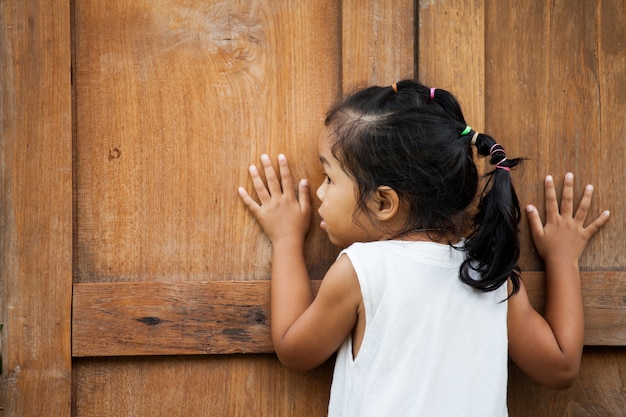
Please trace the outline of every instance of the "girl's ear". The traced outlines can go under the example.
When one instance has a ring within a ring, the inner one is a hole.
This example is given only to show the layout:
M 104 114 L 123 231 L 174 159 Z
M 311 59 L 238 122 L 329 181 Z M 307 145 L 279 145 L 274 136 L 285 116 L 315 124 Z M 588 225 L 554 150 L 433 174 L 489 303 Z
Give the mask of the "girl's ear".
M 369 202 L 368 207 L 378 220 L 385 221 L 392 219 L 397 214 L 400 207 L 400 198 L 395 190 L 388 186 L 379 186 L 372 194 Z

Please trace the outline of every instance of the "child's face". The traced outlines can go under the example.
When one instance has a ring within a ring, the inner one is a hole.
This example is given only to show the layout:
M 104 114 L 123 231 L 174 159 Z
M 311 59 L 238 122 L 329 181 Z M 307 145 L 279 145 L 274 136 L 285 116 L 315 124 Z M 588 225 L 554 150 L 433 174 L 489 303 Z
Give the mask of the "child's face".
M 322 201 L 318 211 L 322 219 L 320 226 L 328 235 L 331 242 L 337 247 L 344 248 L 355 242 L 366 242 L 380 239 L 381 235 L 376 229 L 369 218 L 361 209 L 357 209 L 357 190 L 356 185 L 352 178 L 342 170 L 339 162 L 331 153 L 329 133 L 328 128 L 320 139 L 318 148 L 325 175 L 324 180 L 317 190 L 316 195 Z

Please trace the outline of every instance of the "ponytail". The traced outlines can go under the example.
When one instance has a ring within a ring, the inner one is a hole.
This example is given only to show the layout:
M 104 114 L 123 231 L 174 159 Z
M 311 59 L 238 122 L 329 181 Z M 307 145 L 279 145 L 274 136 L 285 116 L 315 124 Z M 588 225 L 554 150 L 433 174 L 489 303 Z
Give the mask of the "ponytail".
M 510 170 L 521 162 L 522 158 L 508 159 L 504 150 L 491 136 L 471 131 L 472 135 L 467 134 L 475 144 L 479 155 L 489 157 L 491 165 L 495 166 L 494 170 L 486 174 L 487 180 L 478 204 L 478 210 L 473 219 L 472 232 L 464 245 L 470 256 L 463 262 L 460 272 L 460 279 L 466 284 L 483 291 L 493 291 L 511 279 L 512 285 L 511 295 L 518 293 L 520 286 L 520 270 L 517 263 L 520 255 L 520 246 L 518 227 L 521 217 L 519 202 L 511 181 Z M 478 272 L 481 278 L 477 279 L 472 277 L 471 270 Z

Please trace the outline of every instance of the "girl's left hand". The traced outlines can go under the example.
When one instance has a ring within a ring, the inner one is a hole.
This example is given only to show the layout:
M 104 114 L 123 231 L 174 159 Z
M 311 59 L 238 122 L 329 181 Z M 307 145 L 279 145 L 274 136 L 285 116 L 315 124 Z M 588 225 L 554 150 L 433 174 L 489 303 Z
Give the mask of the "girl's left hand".
M 584 226 L 589 210 L 593 193 L 593 188 L 590 184 L 586 186 L 578 207 L 575 210 L 573 189 L 574 177 L 572 173 L 567 173 L 564 178 L 561 207 L 559 208 L 553 176 L 547 176 L 545 180 L 546 222 L 543 226 L 536 207 L 530 205 L 526 208 L 531 232 L 538 254 L 547 262 L 563 262 L 569 264 L 578 265 L 578 261 L 590 239 L 609 220 L 609 212 L 605 211 L 588 225 Z
M 297 194 L 285 154 L 278 155 L 280 178 L 278 178 L 268 155 L 262 154 L 261 160 L 267 183 L 267 187 L 255 165 L 250 166 L 249 170 L 253 185 L 261 204 L 255 201 L 242 186 L 237 189 L 242 200 L 261 225 L 273 244 L 282 239 L 297 239 L 303 241 L 309 227 L 311 215 L 309 188 L 306 180 L 300 180 Z

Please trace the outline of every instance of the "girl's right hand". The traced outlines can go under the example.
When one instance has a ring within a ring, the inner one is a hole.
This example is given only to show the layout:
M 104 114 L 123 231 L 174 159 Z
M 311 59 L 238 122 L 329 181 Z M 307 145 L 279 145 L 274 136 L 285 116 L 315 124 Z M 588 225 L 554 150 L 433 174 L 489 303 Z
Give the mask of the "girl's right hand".
M 301 179 L 297 194 L 286 157 L 282 153 L 278 157 L 278 162 L 280 174 L 280 179 L 276 174 L 268 155 L 262 154 L 261 159 L 267 184 L 262 179 L 255 164 L 249 167 L 250 175 L 257 195 L 260 200 L 260 204 L 255 201 L 242 186 L 237 189 L 242 200 L 261 225 L 273 244 L 285 238 L 303 241 L 310 224 L 311 211 L 308 182 Z

